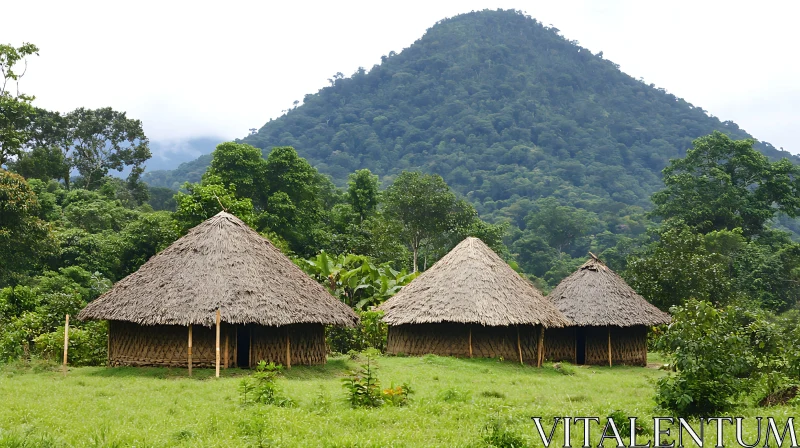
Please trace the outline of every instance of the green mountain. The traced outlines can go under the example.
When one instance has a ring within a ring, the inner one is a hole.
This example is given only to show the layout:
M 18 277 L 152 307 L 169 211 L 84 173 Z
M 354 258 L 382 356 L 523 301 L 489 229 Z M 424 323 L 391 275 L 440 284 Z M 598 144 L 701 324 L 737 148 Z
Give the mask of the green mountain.
M 671 158 L 682 157 L 694 138 L 719 130 L 739 139 L 751 136 L 730 121 L 723 122 L 681 98 L 623 73 L 616 64 L 559 35 L 558 31 L 516 11 L 486 11 L 460 15 L 437 23 L 408 48 L 397 54 L 392 52 L 368 71 L 361 68 L 348 78 L 338 74 L 329 80 L 331 85 L 305 97 L 302 105 L 265 124 L 259 131 L 240 140 L 268 151 L 275 146 L 291 145 L 323 173 L 329 174 L 337 185 L 344 185 L 348 174 L 359 168 L 370 168 L 386 184 L 403 169 L 438 173 L 457 191 L 466 196 L 486 219 L 506 218 L 521 229 L 535 199 L 546 197 L 606 216 L 602 221 L 607 230 L 615 234 L 630 232 L 630 217 L 650 207 L 650 194 L 663 187 L 659 173 Z M 165 180 L 154 184 L 174 187 L 184 180 L 197 181 L 210 158 L 204 157 L 163 175 Z M 757 143 L 758 149 L 771 158 L 800 159 L 767 143 Z

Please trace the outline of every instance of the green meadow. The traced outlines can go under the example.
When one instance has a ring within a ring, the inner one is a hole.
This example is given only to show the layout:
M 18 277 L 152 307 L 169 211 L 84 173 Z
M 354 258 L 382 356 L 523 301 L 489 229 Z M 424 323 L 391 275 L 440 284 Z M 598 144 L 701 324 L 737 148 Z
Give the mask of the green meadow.
M 666 373 L 653 368 L 558 366 L 547 364 L 540 368 L 489 359 L 457 359 L 429 355 L 424 357 L 380 357 L 378 375 L 383 387 L 408 382 L 414 391 L 410 405 L 402 407 L 385 406 L 377 409 L 352 409 L 346 400 L 342 380 L 359 363 L 346 357 L 330 358 L 327 366 L 297 367 L 281 374 L 278 384 L 283 395 L 295 401 L 292 407 L 255 404 L 241 405 L 239 385 L 247 370 L 229 369 L 217 380 L 212 369 L 195 369 L 191 379 L 185 369 L 72 367 L 64 377 L 56 365 L 8 365 L 0 368 L 0 446 L 25 447 L 214 447 L 406 447 L 463 447 L 510 446 L 521 441 L 527 446 L 542 446 L 531 418 L 560 416 L 606 416 L 615 410 L 647 420 L 654 416 L 653 382 Z M 783 418 L 797 414 L 798 408 L 770 408 L 770 415 Z M 575 446 L 581 446 L 582 431 L 575 427 L 572 438 Z M 758 410 L 748 409 L 734 415 L 757 415 Z M 602 429 L 594 428 L 592 438 L 597 441 Z M 555 439 L 562 437 L 560 426 Z

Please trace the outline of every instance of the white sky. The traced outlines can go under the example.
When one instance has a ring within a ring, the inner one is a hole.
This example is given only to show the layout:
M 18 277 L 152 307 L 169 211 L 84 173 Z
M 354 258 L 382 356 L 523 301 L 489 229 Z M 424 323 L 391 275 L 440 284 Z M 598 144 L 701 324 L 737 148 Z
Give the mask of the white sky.
M 725 120 L 733 120 L 755 137 L 800 154 L 800 59 L 797 54 L 800 2 L 792 1 L 533 1 L 413 1 L 393 2 L 361 1 L 316 2 L 263 0 L 259 2 L 223 1 L 48 1 L 24 0 L 4 4 L 0 42 L 18 45 L 25 40 L 40 46 L 40 56 L 32 58 L 20 90 L 37 96 L 36 105 L 65 112 L 81 106 L 92 108 L 110 106 L 142 120 L 150 140 L 177 140 L 200 136 L 243 137 L 249 128 L 260 127 L 309 93 L 317 92 L 336 71 L 349 76 L 360 66 L 369 69 L 391 50 L 398 52 L 410 45 L 438 20 L 472 10 L 504 8 L 522 10 L 546 24 L 553 24 L 567 37 L 619 64 L 624 72 L 663 88 Z

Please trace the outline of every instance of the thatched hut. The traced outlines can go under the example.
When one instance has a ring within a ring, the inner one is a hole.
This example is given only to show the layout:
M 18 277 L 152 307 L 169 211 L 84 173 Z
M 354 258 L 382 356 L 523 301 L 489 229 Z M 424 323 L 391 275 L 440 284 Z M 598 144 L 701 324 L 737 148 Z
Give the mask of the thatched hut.
M 184 236 L 141 266 L 139 270 L 116 283 L 114 287 L 80 311 L 79 319 L 109 320 L 108 357 L 110 365 L 193 366 L 212 366 L 216 364 L 218 344 L 224 366 L 248 367 L 261 360 L 270 361 L 290 366 L 294 364 L 323 364 L 326 360 L 324 325 L 354 326 L 359 320 L 352 310 L 328 293 L 326 289 L 304 273 L 268 241 L 231 214 L 221 212 L 192 229 Z
M 533 285 L 518 274 L 484 243 L 476 238 L 467 238 L 440 260 L 379 307 L 385 314 L 383 319 L 388 325 L 388 352 L 394 354 L 418 355 L 429 354 L 463 357 L 494 357 L 540 365 L 542 360 L 544 327 L 561 327 L 570 323 L 543 296 Z
M 670 322 L 670 316 L 648 302 L 638 294 L 618 275 L 593 256 L 575 272 L 565 279 L 548 295 L 548 299 L 573 323 L 567 328 L 547 330 L 545 338 L 545 359 L 557 361 L 567 361 L 578 364 L 602 364 L 647 365 L 647 332 L 650 327 Z

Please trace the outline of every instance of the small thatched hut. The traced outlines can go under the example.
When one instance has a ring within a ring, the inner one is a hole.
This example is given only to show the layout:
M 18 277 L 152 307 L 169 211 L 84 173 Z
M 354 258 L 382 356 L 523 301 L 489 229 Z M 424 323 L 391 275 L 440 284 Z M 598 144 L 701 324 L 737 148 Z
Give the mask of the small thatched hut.
M 542 337 L 545 327 L 560 327 L 570 324 L 537 289 L 518 274 L 484 243 L 476 238 L 467 238 L 440 260 L 379 307 L 385 314 L 383 319 L 388 325 L 388 352 L 394 354 L 420 355 L 429 354 L 464 357 L 497 357 L 540 365 L 543 353 Z
M 567 361 L 579 364 L 604 364 L 647 365 L 647 334 L 649 327 L 670 322 L 670 316 L 648 302 L 631 288 L 626 282 L 603 263 L 593 256 L 575 272 L 561 282 L 547 297 L 573 324 L 566 328 L 547 330 L 545 338 L 545 359 L 557 361 Z
M 192 229 L 184 236 L 141 266 L 139 270 L 116 283 L 113 288 L 91 303 L 79 313 L 78 319 L 109 320 L 108 356 L 110 365 L 211 366 L 216 364 L 218 339 L 224 366 L 248 367 L 261 360 L 284 364 L 321 364 L 326 362 L 325 324 L 353 326 L 359 319 L 348 307 L 329 294 L 327 290 L 304 273 L 268 241 L 230 213 L 222 212 Z

